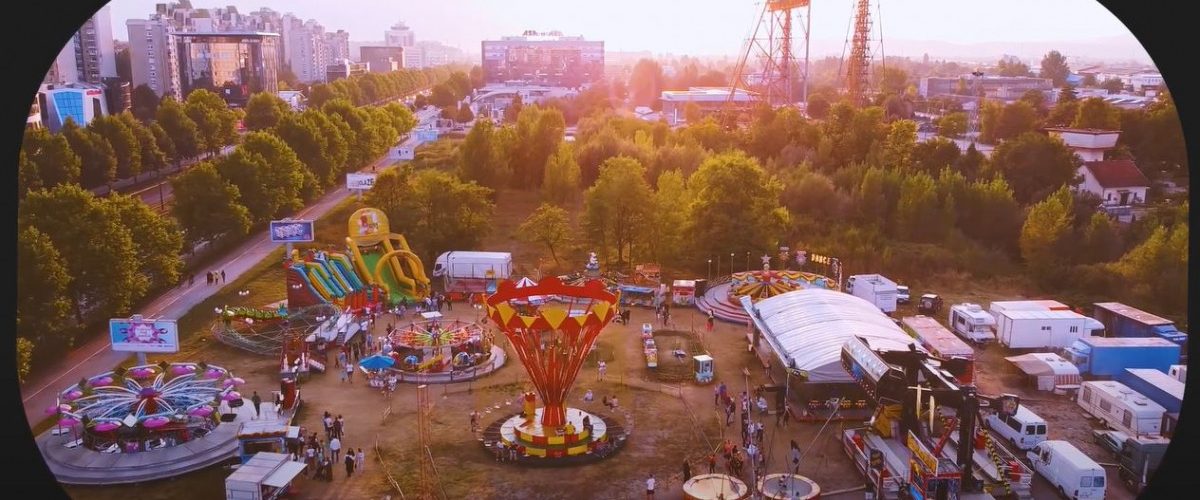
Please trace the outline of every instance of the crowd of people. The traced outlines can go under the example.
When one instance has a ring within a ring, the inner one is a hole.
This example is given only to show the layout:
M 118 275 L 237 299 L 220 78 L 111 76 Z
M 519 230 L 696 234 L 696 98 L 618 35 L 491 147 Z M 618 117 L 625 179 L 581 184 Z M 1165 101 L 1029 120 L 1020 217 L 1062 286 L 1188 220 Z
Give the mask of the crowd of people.
M 322 420 L 325 438 L 321 439 L 316 431 L 309 433 L 302 426 L 298 438 L 288 442 L 289 451 L 294 461 L 302 461 L 307 465 L 304 474 L 315 480 L 333 481 L 333 467 L 340 461 L 344 464 L 346 478 L 352 477 L 354 473 L 365 471 L 366 452 L 360 447 L 356 449 L 344 444 L 346 424 L 343 415 L 334 416 L 326 410 Z

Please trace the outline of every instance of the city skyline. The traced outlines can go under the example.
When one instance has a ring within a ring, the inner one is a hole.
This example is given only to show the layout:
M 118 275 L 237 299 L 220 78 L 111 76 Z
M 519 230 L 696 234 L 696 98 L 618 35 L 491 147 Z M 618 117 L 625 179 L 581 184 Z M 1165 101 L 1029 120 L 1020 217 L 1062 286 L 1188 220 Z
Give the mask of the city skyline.
M 345 0 L 337 3 L 288 0 L 226 0 L 207 4 L 202 0 L 192 2 L 195 8 L 215 8 L 232 5 L 245 14 L 264 7 L 320 22 L 328 29 L 349 31 L 352 42 L 382 41 L 384 31 L 400 20 L 412 28 L 420 40 L 435 40 L 477 54 L 480 41 L 518 34 L 526 30 L 556 31 L 605 42 L 607 51 L 706 56 L 735 55 L 740 51 L 761 10 L 761 3 L 750 0 L 697 0 L 689 2 L 686 14 L 669 2 L 640 3 L 629 0 L 612 0 L 602 9 L 581 5 L 569 9 L 548 0 L 516 0 L 503 5 L 472 0 L 448 0 L 434 4 L 399 5 L 379 0 Z M 1149 61 L 1149 57 L 1134 36 L 1109 10 L 1093 0 L 1064 0 L 1050 3 L 1022 0 L 981 5 L 944 0 L 913 0 L 899 4 L 885 2 L 874 10 L 876 35 L 882 26 L 885 56 L 921 57 L 925 53 L 941 57 L 982 57 L 1009 46 L 1014 49 L 1003 51 L 1027 59 L 1061 45 L 1069 57 Z M 840 55 L 849 25 L 852 3 L 846 0 L 813 4 L 812 56 Z M 117 0 L 110 3 L 114 24 L 151 15 L 156 0 Z M 116 38 L 124 40 L 128 35 L 115 29 Z M 931 13 L 936 13 L 937 23 L 929 23 Z M 359 15 L 369 10 L 372 16 Z

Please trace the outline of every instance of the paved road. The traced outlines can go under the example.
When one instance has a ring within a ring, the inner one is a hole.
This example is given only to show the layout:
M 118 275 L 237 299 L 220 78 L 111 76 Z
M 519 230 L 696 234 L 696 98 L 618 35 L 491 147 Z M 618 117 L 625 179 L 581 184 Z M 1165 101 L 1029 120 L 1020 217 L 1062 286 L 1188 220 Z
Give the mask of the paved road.
M 112 352 L 109 348 L 109 340 L 106 334 L 99 334 L 91 341 L 68 354 L 58 366 L 45 370 L 41 376 L 22 387 L 22 398 L 27 419 L 32 427 L 46 418 L 45 409 L 56 403 L 57 392 L 70 383 L 111 369 L 129 357 L 129 353 Z M 172 288 L 137 312 L 147 317 L 173 318 L 178 319 L 194 307 L 219 291 L 222 287 L 208 286 L 202 284 Z M 263 230 L 253 235 L 244 243 L 208 268 L 225 270 L 228 280 L 234 280 L 257 264 L 279 245 L 269 241 L 267 231 Z M 316 219 L 327 213 L 338 203 L 351 194 L 343 184 L 294 216 L 295 218 Z M 374 167 L 383 169 L 395 161 L 386 157 L 375 162 Z M 418 114 L 423 124 L 437 114 Z M 416 143 L 415 134 L 402 144 L 413 147 Z M 359 171 L 370 171 L 373 167 L 369 166 Z

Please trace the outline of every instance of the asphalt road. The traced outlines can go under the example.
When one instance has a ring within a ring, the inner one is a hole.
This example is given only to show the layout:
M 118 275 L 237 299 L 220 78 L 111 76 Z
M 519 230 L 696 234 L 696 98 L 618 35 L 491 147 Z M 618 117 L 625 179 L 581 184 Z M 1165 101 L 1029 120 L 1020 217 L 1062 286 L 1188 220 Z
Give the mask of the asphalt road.
M 55 404 L 58 392 L 72 382 L 110 370 L 129 357 L 130 353 L 111 351 L 107 332 L 100 332 L 92 340 L 69 353 L 57 366 L 47 369 L 38 377 L 22 387 L 22 397 L 26 417 L 32 427 L 46 418 L 45 409 Z M 170 289 L 137 312 L 147 317 L 178 319 L 194 307 L 219 291 L 222 287 L 200 285 L 184 286 Z M 256 265 L 279 245 L 270 241 L 267 231 L 263 230 L 253 235 L 244 243 L 208 268 L 224 270 L 228 280 L 233 280 Z M 299 219 L 316 219 L 329 212 L 335 206 L 351 194 L 343 184 L 292 217 Z M 420 112 L 418 117 L 422 124 L 436 116 L 436 112 Z M 386 157 L 373 164 L 377 168 L 385 168 L 395 160 Z M 405 146 L 416 146 L 415 133 L 401 144 Z M 157 187 L 144 191 L 157 203 Z M 366 166 L 360 172 L 372 171 L 372 166 Z

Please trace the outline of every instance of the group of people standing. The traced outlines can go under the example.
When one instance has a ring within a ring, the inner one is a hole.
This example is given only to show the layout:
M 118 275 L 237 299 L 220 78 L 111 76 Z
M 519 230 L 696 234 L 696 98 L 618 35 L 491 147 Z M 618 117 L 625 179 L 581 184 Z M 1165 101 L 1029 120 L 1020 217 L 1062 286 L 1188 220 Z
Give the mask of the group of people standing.
M 313 432 L 304 439 L 303 450 L 299 450 L 299 445 L 290 451 L 298 460 L 302 454 L 304 463 L 308 466 L 305 470 L 306 475 L 311 474 L 312 478 L 328 481 L 332 481 L 332 466 L 340 459 L 344 464 L 347 478 L 351 477 L 355 471 L 364 471 L 366 454 L 362 448 L 355 449 L 344 445 L 342 441 L 345 430 L 345 419 L 340 415 L 335 419 L 329 412 L 325 412 L 322 421 L 326 436 L 324 443 L 319 439 L 317 433 Z M 305 437 L 305 431 L 302 427 L 300 435 Z

